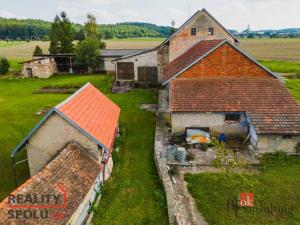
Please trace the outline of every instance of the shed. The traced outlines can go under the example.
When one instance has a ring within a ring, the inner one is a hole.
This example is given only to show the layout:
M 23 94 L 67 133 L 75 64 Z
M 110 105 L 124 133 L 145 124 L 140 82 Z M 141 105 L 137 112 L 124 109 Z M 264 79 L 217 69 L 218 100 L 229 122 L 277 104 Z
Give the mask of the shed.
M 106 73 L 111 74 L 115 74 L 116 68 L 116 64 L 115 66 L 114 60 L 118 59 L 118 58 L 133 54 L 145 50 L 143 49 L 100 49 L 100 63 L 98 69 L 97 67 L 98 72 Z
M 29 134 L 13 151 L 12 158 L 24 147 L 26 147 L 31 177 L 33 176 L 53 159 L 68 142 L 73 141 L 78 143 L 96 159 L 101 161 L 102 157 L 106 154 L 110 154 L 112 150 L 115 137 L 118 127 L 118 121 L 120 108 L 109 99 L 90 83 L 89 82 L 66 100 L 53 108 L 34 128 Z
M 62 149 L 62 151 L 48 164 L 35 175 L 14 191 L 0 203 L 0 224 L 25 224 L 36 225 L 40 224 L 49 225 L 61 225 L 65 224 L 72 225 L 79 225 L 84 224 L 92 216 L 91 211 L 92 204 L 97 200 L 100 190 L 103 177 L 102 171 L 103 167 L 99 161 L 89 155 L 89 153 L 81 145 L 74 143 L 70 143 Z M 21 198 L 26 195 L 27 202 L 12 201 L 12 196 L 15 198 Z M 32 199 L 39 199 L 36 202 Z M 28 201 L 29 198 L 33 200 Z M 48 197 L 47 201 L 44 200 Z
M 157 48 L 150 49 L 144 50 L 131 54 L 121 57 L 113 61 L 116 65 L 116 80 L 133 81 L 139 83 L 151 83 L 156 84 L 161 80 L 158 78 L 157 67 Z
M 37 77 L 38 78 L 48 78 L 54 74 L 55 73 L 57 73 L 57 65 L 55 61 L 54 57 L 38 57 L 31 60 L 25 61 L 20 63 L 22 66 L 22 75 L 29 78 Z

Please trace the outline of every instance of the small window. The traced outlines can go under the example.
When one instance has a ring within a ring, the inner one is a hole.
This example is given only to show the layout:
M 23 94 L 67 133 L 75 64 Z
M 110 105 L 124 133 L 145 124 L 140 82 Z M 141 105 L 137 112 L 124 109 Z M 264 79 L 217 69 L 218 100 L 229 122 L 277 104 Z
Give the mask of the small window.
M 238 121 L 236 122 L 240 121 L 240 116 L 241 118 L 240 114 L 233 113 L 235 114 L 231 113 L 229 114 L 225 114 L 225 121 Z
M 210 35 L 214 35 L 214 28 L 209 28 L 208 31 L 209 36 Z
M 191 28 L 191 35 L 195 36 L 196 34 L 196 28 Z
M 290 135 L 284 135 L 283 134 L 282 139 L 292 139 L 292 136 Z

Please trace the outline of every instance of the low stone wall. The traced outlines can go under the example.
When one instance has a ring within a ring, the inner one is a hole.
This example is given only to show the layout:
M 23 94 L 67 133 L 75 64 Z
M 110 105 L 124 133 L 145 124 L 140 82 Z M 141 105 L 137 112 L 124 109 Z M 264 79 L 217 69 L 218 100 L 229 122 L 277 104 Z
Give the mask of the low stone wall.
M 154 157 L 157 169 L 159 176 L 162 181 L 163 187 L 166 194 L 167 204 L 168 210 L 169 224 L 171 225 L 175 225 L 176 223 L 175 210 L 174 192 L 172 182 L 170 176 L 169 177 L 166 159 L 166 154 L 164 150 L 164 146 L 166 142 L 164 133 L 166 133 L 167 132 L 163 129 L 167 130 L 167 128 L 164 123 L 162 114 L 160 112 L 157 116 L 156 128 L 155 139 L 155 153 Z

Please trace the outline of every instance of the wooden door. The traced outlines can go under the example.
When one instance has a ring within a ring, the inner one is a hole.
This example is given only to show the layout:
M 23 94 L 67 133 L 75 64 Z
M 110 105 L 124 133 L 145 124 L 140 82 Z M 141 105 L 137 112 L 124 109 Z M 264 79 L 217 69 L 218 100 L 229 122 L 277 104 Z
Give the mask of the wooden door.
M 157 67 L 138 67 L 138 82 L 143 83 L 157 83 Z
M 118 62 L 117 65 L 117 76 L 119 80 L 134 80 L 134 63 L 132 62 Z

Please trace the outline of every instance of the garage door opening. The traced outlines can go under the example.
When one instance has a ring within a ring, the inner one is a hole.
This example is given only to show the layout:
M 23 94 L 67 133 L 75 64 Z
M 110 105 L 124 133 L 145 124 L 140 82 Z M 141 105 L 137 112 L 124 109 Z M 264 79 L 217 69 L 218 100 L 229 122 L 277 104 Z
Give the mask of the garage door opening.
M 158 81 L 158 75 L 157 67 L 138 67 L 138 82 L 141 83 L 149 83 L 156 84 Z
M 117 65 L 117 76 L 119 80 L 134 80 L 134 63 L 132 62 L 118 62 Z

